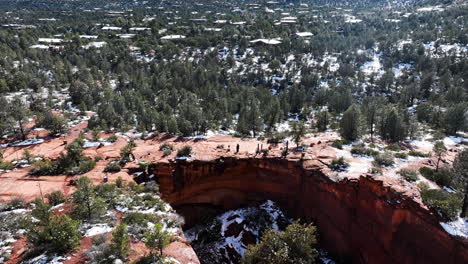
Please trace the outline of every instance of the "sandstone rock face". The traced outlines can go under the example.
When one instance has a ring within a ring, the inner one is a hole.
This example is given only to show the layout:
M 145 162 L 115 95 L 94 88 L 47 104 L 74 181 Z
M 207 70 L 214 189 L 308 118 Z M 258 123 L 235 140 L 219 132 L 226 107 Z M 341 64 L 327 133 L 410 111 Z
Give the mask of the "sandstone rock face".
M 317 224 L 321 243 L 336 259 L 340 259 L 353 263 L 442 263 L 446 264 L 468 263 L 468 241 L 448 235 L 441 227 L 439 218 L 410 198 L 403 196 L 392 189 L 384 186 L 382 182 L 369 177 L 362 177 L 358 179 L 335 182 L 331 180 L 322 172 L 323 168 L 319 162 L 309 161 L 302 162 L 279 159 L 241 159 L 227 158 L 208 162 L 202 161 L 167 163 L 157 164 L 154 172 L 160 184 L 160 190 L 164 199 L 185 216 L 187 227 L 193 226 L 199 219 L 206 217 L 208 210 L 217 211 L 235 209 L 249 204 L 253 201 L 259 201 L 269 199 L 275 201 L 292 216 Z

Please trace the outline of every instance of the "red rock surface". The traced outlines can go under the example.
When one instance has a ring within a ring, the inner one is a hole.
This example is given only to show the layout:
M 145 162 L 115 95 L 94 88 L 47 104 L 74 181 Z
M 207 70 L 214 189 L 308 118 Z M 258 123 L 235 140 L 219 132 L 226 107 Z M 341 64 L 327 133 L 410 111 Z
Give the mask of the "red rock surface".
M 367 177 L 337 182 L 331 180 L 322 172 L 323 166 L 320 162 L 311 160 L 304 163 L 277 158 L 259 159 L 250 158 L 240 159 L 227 158 L 208 162 L 201 161 L 168 163 L 159 163 L 155 170 L 163 197 L 184 215 L 188 225 L 195 223 L 204 213 L 204 209 L 196 210 L 197 206 L 213 205 L 226 210 L 245 205 L 251 201 L 269 199 L 276 201 L 292 215 L 306 221 L 317 223 L 321 243 L 335 256 L 352 263 L 468 263 L 468 241 L 450 236 L 439 225 L 440 219 L 411 198 L 400 193 L 384 184 L 382 181 Z

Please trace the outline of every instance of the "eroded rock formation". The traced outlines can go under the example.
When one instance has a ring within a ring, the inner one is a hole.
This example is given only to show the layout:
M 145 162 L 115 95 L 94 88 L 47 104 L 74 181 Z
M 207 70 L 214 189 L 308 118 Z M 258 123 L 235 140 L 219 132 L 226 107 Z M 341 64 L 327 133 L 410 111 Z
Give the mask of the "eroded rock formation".
M 370 177 L 334 182 L 322 172 L 323 166 L 319 161 L 294 161 L 274 158 L 266 159 L 251 158 L 245 159 L 225 158 L 208 162 L 204 161 L 161 163 L 155 167 L 155 174 L 160 184 L 160 190 L 164 198 L 186 218 L 187 226 L 191 226 L 209 213 L 241 207 L 252 201 L 258 201 L 268 199 L 274 200 L 292 216 L 317 224 L 322 245 L 337 258 L 356 263 L 439 263 L 449 264 L 468 263 L 468 241 L 448 235 L 440 226 L 438 217 L 413 200 L 387 187 L 380 181 Z

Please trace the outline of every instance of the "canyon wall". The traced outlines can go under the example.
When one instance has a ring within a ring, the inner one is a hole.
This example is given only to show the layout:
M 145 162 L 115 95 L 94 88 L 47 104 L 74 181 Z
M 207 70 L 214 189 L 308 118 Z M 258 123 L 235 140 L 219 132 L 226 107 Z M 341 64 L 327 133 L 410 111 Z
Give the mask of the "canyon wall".
M 411 199 L 395 192 L 391 188 L 383 186 L 382 182 L 370 177 L 362 177 L 358 179 L 333 182 L 320 170 L 324 167 L 319 161 L 308 161 L 304 162 L 273 158 L 269 159 L 240 159 L 228 158 L 211 161 L 181 161 L 157 164 L 154 169 L 164 199 L 186 218 L 186 222 L 189 227 L 209 214 L 222 210 L 229 210 L 267 199 L 274 200 L 292 216 L 318 225 L 320 243 L 335 257 L 349 263 L 442 263 L 447 264 L 468 263 L 468 242 L 460 238 L 456 238 L 446 233 L 439 224 L 440 219 Z

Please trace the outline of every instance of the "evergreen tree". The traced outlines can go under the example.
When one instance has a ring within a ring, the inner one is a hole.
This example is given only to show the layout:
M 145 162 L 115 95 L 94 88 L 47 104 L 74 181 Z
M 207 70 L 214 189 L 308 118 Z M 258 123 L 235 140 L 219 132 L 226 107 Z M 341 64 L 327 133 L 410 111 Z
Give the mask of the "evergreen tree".
M 436 142 L 435 142 L 433 147 L 433 151 L 437 159 L 436 166 L 436 170 L 437 172 L 439 168 L 439 164 L 443 156 L 447 151 L 447 149 L 444 144 L 443 141 L 438 141 Z
M 301 139 L 305 134 L 305 124 L 303 121 L 293 122 L 291 133 L 291 136 L 296 144 L 296 145 L 298 148 L 301 141 Z
M 328 111 L 322 111 L 317 114 L 316 128 L 317 126 L 318 131 L 322 132 L 326 131 L 329 125 L 329 115 Z
M 285 231 L 276 232 L 272 230 L 268 230 L 263 234 L 260 242 L 255 245 L 249 245 L 245 253 L 242 263 L 247 264 L 287 264 L 306 263 L 311 264 L 316 263 L 316 259 L 318 255 L 318 251 L 314 248 L 317 244 L 316 233 L 316 228 L 311 225 L 302 225 L 297 222 L 294 222 L 287 227 Z
M 403 117 L 395 107 L 390 107 L 383 110 L 380 117 L 380 133 L 381 137 L 385 140 L 389 140 L 395 142 L 404 140 L 407 134 L 407 127 L 404 121 Z
M 110 246 L 112 254 L 121 260 L 126 260 L 129 252 L 129 246 L 130 238 L 128 234 L 127 227 L 125 224 L 121 223 L 112 234 L 111 246 Z
M 153 228 L 145 234 L 145 243 L 146 247 L 150 249 L 153 253 L 154 255 L 155 251 L 158 253 L 159 257 L 163 257 L 163 249 L 169 245 L 171 240 L 171 237 L 169 232 L 163 229 L 163 228 L 162 224 L 158 223 L 159 224 L 155 224 Z
M 353 141 L 358 139 L 360 137 L 361 133 L 361 114 L 358 105 L 351 105 L 344 113 L 342 118 L 340 121 L 340 133 L 343 138 L 347 140 Z
M 96 195 L 94 186 L 90 179 L 82 175 L 78 180 L 76 184 L 77 190 L 73 194 L 72 198 L 74 203 L 73 212 L 78 218 L 90 220 L 97 217 L 101 216 L 105 211 L 106 205 L 103 200 Z
M 465 115 L 466 111 L 466 105 L 462 103 L 463 104 L 459 104 L 449 107 L 446 111 L 444 115 L 443 121 L 444 123 L 444 127 L 446 131 L 449 135 L 454 135 L 460 130 L 464 129 L 466 125 L 466 119 Z
M 21 137 L 24 141 L 26 138 L 26 133 L 24 129 L 24 124 L 27 120 L 27 118 L 30 114 L 28 109 L 21 99 L 17 97 L 15 97 L 9 106 L 9 110 L 8 112 L 9 114 L 17 124 L 19 128 Z
M 464 149 L 464 150 L 458 153 L 453 163 L 454 176 L 454 180 L 456 188 L 460 190 L 464 195 L 460 217 L 468 217 L 468 149 Z
M 369 133 L 371 138 L 371 142 L 373 142 L 375 131 L 375 127 L 377 122 L 379 110 L 382 105 L 382 99 L 377 97 L 366 97 L 364 100 L 362 107 L 363 111 L 362 112 L 365 118 L 365 119 L 367 126 L 367 130 Z

